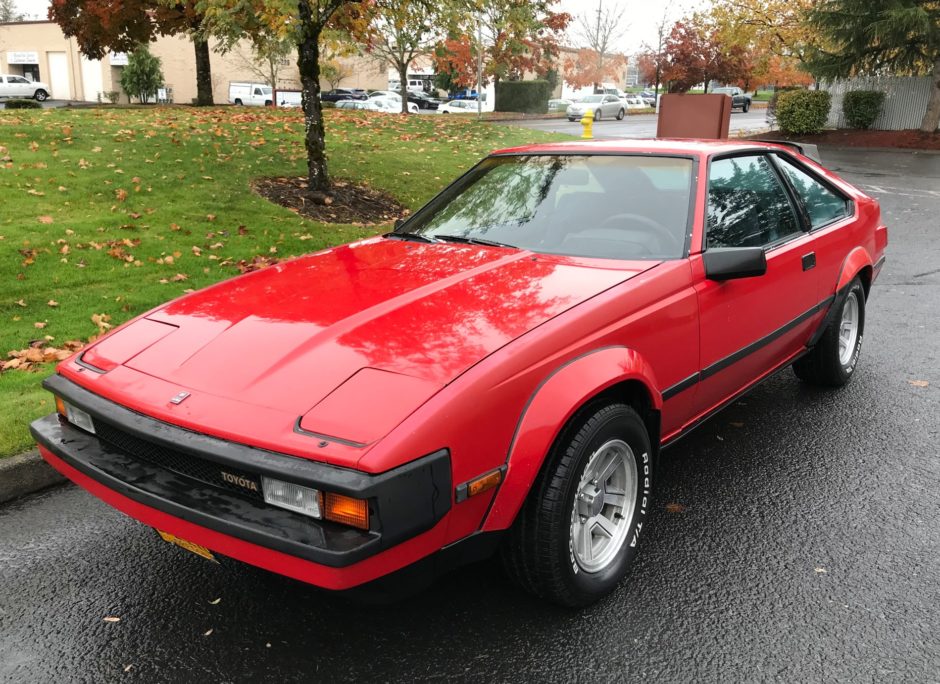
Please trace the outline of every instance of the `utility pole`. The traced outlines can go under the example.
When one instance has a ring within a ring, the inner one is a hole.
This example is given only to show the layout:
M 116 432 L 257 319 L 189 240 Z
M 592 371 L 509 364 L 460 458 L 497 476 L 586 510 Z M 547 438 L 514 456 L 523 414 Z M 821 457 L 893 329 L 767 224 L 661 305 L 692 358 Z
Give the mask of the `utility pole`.
M 602 6 L 602 0 L 598 0 L 597 16 L 595 40 L 598 57 L 597 58 L 597 74 L 600 76 L 603 72 L 603 52 L 606 46 L 601 46 L 601 28 Z M 595 82 L 595 91 L 597 91 L 599 84 Z
M 478 42 L 477 49 L 478 53 L 477 58 L 477 99 L 478 119 L 482 121 L 482 77 L 483 55 L 482 20 L 482 16 L 478 18 Z

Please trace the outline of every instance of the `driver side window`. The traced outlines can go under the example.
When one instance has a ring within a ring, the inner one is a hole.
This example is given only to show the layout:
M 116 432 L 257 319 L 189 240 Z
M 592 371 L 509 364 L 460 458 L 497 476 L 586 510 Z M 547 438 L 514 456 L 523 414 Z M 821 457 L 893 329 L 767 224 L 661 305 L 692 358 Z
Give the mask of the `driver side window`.
M 787 195 L 768 159 L 763 154 L 722 159 L 712 162 L 710 169 L 706 231 L 706 248 L 767 246 L 801 232 L 801 228 Z

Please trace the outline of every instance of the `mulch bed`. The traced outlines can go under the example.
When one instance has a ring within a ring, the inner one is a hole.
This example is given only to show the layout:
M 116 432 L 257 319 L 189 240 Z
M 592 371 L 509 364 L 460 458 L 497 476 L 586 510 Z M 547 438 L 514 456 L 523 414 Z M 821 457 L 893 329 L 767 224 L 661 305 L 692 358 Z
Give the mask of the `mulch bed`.
M 306 177 L 260 178 L 252 182 L 252 189 L 267 199 L 312 220 L 323 223 L 373 225 L 389 223 L 407 214 L 408 210 L 394 199 L 388 195 L 365 186 L 341 181 L 333 181 L 330 191 L 326 194 L 309 191 Z
M 792 137 L 787 139 L 810 143 L 842 147 L 887 148 L 929 150 L 940 150 L 940 133 L 929 134 L 913 129 L 894 131 L 841 129 L 825 131 L 817 135 Z M 763 138 L 773 137 L 786 138 L 781 133 L 775 131 L 771 133 L 753 136 Z

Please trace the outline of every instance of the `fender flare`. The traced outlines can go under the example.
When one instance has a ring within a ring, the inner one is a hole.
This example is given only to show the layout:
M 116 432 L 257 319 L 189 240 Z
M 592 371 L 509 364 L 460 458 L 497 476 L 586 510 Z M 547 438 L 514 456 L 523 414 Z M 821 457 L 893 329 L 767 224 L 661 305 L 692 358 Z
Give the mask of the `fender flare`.
M 566 362 L 550 373 L 533 392 L 522 411 L 510 444 L 506 460 L 507 472 L 481 527 L 482 531 L 501 530 L 511 526 L 539 473 L 551 447 L 561 430 L 580 407 L 606 389 L 621 382 L 634 380 L 643 384 L 649 396 L 652 409 L 662 410 L 662 399 L 652 367 L 637 351 L 623 346 L 610 346 L 589 351 Z M 651 440 L 658 440 L 659 435 L 651 435 Z
M 865 248 L 857 245 L 848 255 L 843 263 L 835 290 L 836 295 L 844 288 L 865 268 L 873 268 L 873 260 Z

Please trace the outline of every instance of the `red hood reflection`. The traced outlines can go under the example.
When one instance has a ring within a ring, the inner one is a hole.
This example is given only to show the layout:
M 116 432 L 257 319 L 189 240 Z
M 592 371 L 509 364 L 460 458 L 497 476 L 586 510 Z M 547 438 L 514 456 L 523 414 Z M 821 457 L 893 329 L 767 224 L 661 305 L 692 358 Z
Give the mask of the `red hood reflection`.
M 307 256 L 231 280 L 173 302 L 148 317 L 180 327 L 130 360 L 124 365 L 187 387 L 300 414 L 362 368 L 370 367 L 416 377 L 442 386 L 500 347 L 578 303 L 656 264 L 631 262 L 630 268 L 592 268 L 564 258 L 536 255 L 530 252 L 451 244 L 425 244 L 378 238 Z

